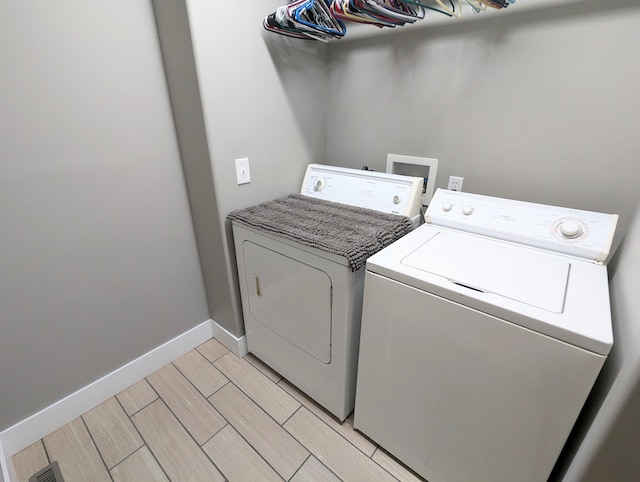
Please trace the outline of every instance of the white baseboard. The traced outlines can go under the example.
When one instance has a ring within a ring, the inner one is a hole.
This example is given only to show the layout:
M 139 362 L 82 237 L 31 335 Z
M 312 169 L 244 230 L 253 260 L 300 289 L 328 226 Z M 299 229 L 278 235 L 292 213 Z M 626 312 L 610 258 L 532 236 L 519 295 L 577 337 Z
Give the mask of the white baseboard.
M 17 479 L 17 478 L 13 464 L 11 461 L 10 457 L 5 456 L 1 438 L 0 440 L 0 482 L 9 482 Z
M 213 331 L 213 336 L 229 350 L 233 353 L 242 358 L 248 353 L 246 338 L 246 336 L 237 337 L 228 331 L 223 327 L 211 319 Z
M 6 482 L 15 481 L 15 471 L 11 460 L 12 456 L 69 422 L 167 364 L 176 358 L 208 340 L 214 336 L 214 326 L 219 333 L 222 328 L 212 320 L 208 320 L 156 348 L 107 375 L 9 428 L 0 433 L 0 461 L 2 465 L 2 474 Z

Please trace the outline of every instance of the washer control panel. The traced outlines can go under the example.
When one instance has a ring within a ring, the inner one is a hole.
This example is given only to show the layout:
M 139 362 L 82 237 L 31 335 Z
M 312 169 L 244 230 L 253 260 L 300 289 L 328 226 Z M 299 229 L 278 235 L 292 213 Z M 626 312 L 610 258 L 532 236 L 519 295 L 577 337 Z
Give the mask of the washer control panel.
M 618 215 L 600 213 L 492 197 L 463 192 L 439 189 L 432 199 L 425 217 L 428 223 L 549 250 L 591 260 L 597 263 L 604 263 L 609 254 L 618 219 Z
M 300 194 L 320 199 L 361 207 L 372 209 L 387 213 L 402 215 L 412 218 L 419 218 L 423 179 L 422 178 L 370 171 L 315 164 L 310 164 L 307 169 Z

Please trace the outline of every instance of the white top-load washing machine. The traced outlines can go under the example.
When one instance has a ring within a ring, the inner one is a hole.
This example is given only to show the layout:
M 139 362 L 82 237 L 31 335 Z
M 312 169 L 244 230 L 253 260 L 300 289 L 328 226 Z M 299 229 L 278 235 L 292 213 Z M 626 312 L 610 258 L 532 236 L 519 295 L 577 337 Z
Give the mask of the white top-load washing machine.
M 367 260 L 354 426 L 430 481 L 519 481 L 546 481 L 613 344 L 606 263 L 618 216 L 489 197 L 467 193 L 438 190 L 427 211 L 425 224 Z
M 229 214 L 232 224 L 248 351 L 253 353 L 342 421 L 353 411 L 365 259 L 357 266 L 343 251 L 353 251 L 358 256 L 375 247 L 379 237 L 386 238 L 386 245 L 412 229 L 412 221 L 418 223 L 423 179 L 377 172 L 311 164 L 307 169 L 299 194 Z M 370 229 L 376 239 L 364 246 L 342 246 L 351 244 L 352 237 L 341 240 L 347 230 L 357 235 Z M 394 226 L 399 223 L 405 226 L 400 234 L 372 228 L 380 217 L 389 218 Z M 342 250 L 328 250 L 329 241 L 336 241 Z

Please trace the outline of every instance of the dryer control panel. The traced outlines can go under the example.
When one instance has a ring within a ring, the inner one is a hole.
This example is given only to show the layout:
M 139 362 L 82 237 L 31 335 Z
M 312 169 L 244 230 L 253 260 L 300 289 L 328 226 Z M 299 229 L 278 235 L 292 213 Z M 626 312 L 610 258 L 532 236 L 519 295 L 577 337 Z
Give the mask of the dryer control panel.
M 419 218 L 420 212 L 423 178 L 415 177 L 316 164 L 310 164 L 307 169 L 300 194 L 320 199 L 376 210 L 387 213 L 407 216 L 415 221 Z
M 618 218 L 617 214 L 607 214 L 473 194 L 471 193 L 438 189 L 430 204 L 425 217 L 427 223 L 514 242 L 528 246 L 536 247 L 590 260 L 600 264 L 605 263 L 610 251 Z

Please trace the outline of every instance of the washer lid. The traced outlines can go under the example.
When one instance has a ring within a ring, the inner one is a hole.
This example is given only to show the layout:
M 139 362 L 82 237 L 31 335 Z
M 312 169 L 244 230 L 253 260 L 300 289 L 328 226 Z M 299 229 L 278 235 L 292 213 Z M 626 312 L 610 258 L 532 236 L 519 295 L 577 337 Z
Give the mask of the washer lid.
M 441 231 L 421 246 L 402 259 L 401 264 L 445 278 L 454 283 L 485 293 L 491 293 L 555 313 L 563 312 L 571 263 L 564 258 L 551 257 L 539 251 L 493 240 L 488 240 L 478 236 Z
M 607 271 L 606 266 L 540 249 L 430 225 L 422 225 L 366 260 L 367 275 L 379 275 L 405 285 L 408 290 L 417 290 L 484 313 L 601 355 L 608 355 L 613 342 Z M 429 321 L 429 312 L 425 306 L 425 322 Z M 485 291 L 470 289 L 469 284 Z

